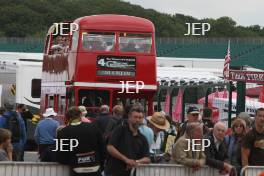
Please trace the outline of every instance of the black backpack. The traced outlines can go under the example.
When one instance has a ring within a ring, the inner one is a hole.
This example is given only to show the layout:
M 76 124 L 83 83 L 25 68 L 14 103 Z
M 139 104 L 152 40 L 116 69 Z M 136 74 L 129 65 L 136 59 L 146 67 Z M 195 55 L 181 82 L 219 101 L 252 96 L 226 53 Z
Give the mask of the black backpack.
M 116 127 L 122 125 L 120 126 L 124 126 L 127 122 L 125 119 L 121 119 L 111 118 L 113 119 L 109 119 L 115 124 L 112 126 L 112 129 L 108 129 L 111 131 L 106 132 L 103 134 L 103 138 L 106 144 L 108 144 L 109 140 L 111 137 L 113 132 Z
M 21 136 L 20 127 L 19 121 L 17 116 L 18 116 L 16 112 L 12 111 L 10 116 L 6 117 L 7 121 L 6 119 L 6 129 L 10 130 L 12 134 L 11 142 L 14 143 L 20 142 L 19 141 Z

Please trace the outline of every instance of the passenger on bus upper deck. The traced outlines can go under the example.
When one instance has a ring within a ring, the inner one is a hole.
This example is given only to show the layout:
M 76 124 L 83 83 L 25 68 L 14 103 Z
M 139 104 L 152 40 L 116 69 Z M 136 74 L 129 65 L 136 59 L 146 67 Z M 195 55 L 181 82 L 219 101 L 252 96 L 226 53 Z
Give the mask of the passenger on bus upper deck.
M 94 37 L 94 40 L 92 41 L 90 41 L 90 46 L 89 50 L 92 51 L 105 51 L 107 46 L 106 45 L 106 44 L 102 39 L 101 37 Z
M 151 48 L 151 44 L 143 43 L 141 44 L 139 44 L 138 47 L 138 52 L 143 53 L 150 53 Z
M 134 41 L 135 40 L 129 40 L 128 43 L 124 44 L 123 42 L 123 47 L 121 44 L 120 49 L 122 52 L 138 52 L 138 50 Z
M 59 35 L 59 36 L 56 37 L 52 46 L 51 45 L 52 54 L 55 54 L 62 53 L 64 49 L 64 43 L 65 45 L 64 41 L 65 43 L 65 38 Z

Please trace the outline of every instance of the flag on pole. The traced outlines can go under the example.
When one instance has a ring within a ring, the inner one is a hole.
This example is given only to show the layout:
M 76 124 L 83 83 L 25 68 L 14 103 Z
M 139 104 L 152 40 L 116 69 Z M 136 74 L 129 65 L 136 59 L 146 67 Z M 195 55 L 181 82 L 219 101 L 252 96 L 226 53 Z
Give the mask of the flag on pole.
M 178 94 L 176 98 L 174 107 L 173 111 L 172 116 L 173 121 L 178 122 L 180 122 L 182 114 L 182 106 L 183 100 L 182 102 L 184 91 L 184 90 L 180 88 Z
M 227 53 L 225 57 L 225 59 L 223 71 L 223 75 L 225 79 L 229 78 L 229 68 L 231 59 L 230 52 L 230 39 L 228 42 L 228 46 Z
M 167 114 L 169 114 L 170 104 L 170 97 L 169 90 L 167 90 L 167 94 L 165 100 L 164 108 L 164 112 Z

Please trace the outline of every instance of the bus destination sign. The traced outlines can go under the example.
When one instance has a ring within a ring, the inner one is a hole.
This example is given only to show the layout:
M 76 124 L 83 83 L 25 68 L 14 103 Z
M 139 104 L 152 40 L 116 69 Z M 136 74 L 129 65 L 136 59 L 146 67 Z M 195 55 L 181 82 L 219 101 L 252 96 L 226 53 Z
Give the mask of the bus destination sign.
M 97 75 L 100 76 L 122 76 L 135 77 L 136 63 L 136 59 L 135 57 L 121 56 L 103 56 L 101 55 L 97 57 Z
M 97 59 L 97 68 L 117 69 L 128 70 L 135 70 L 136 64 L 136 59 L 135 57 L 119 56 L 98 56 Z
M 97 75 L 100 76 L 122 76 L 135 77 L 135 71 L 122 71 L 106 70 L 97 70 Z

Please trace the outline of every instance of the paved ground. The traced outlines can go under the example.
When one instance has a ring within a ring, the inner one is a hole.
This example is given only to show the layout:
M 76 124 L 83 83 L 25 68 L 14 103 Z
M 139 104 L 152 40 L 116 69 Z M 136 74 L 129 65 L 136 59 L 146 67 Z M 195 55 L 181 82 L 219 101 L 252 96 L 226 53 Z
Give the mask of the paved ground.
M 24 161 L 29 162 L 34 162 L 39 161 L 37 152 L 30 152 L 26 151 L 24 154 Z

